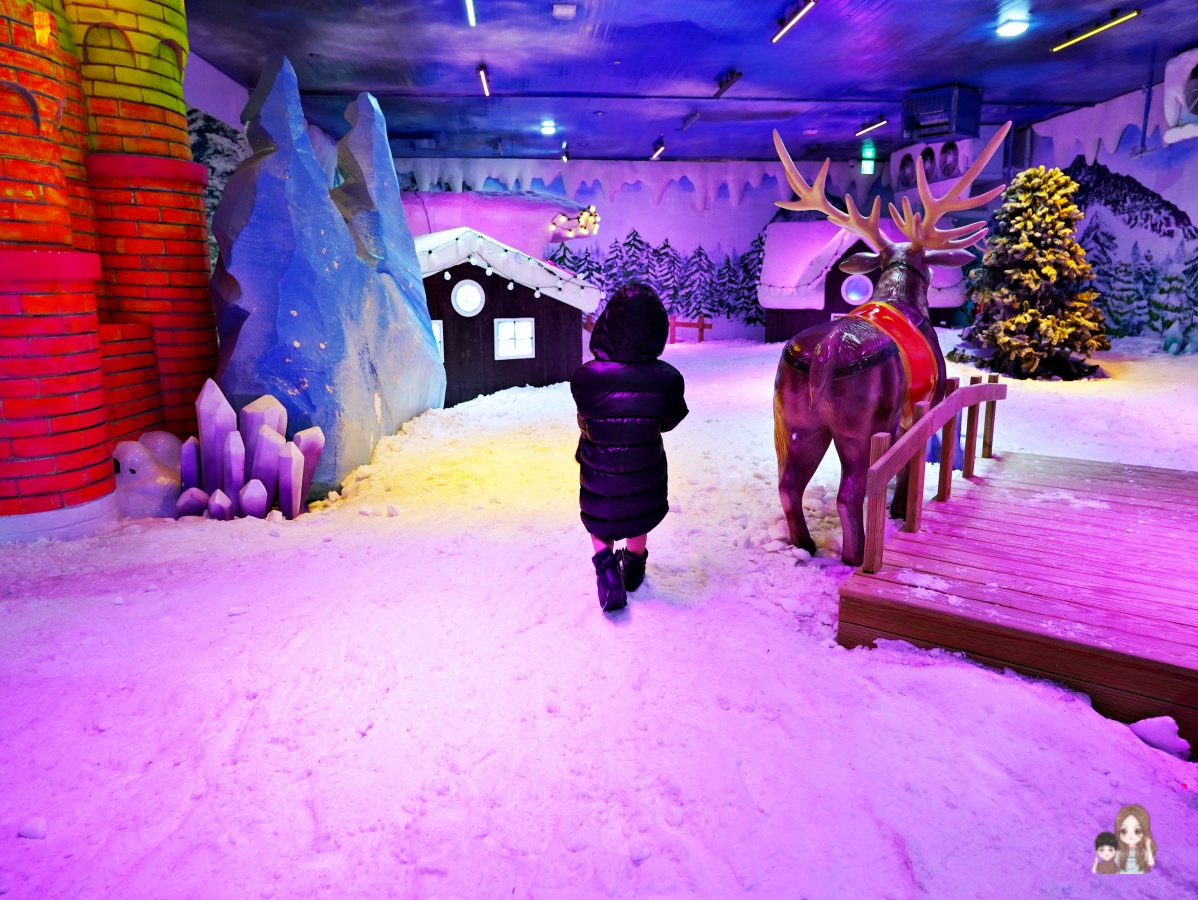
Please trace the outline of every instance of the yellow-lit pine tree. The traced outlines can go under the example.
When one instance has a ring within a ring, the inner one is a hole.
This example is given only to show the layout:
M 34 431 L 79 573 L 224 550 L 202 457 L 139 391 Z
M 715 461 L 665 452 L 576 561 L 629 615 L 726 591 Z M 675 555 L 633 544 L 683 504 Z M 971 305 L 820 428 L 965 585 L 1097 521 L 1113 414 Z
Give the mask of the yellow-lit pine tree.
M 1084 216 L 1070 198 L 1079 185 L 1057 168 L 1038 167 L 1018 173 L 1004 194 L 1002 207 L 996 212 L 982 263 L 972 274 L 969 294 L 975 305 L 975 321 L 965 334 L 990 352 L 989 365 L 994 370 L 1019 378 L 1046 377 L 1077 378 L 1094 371 L 1085 361 L 1094 351 L 1110 349 L 1103 312 L 1094 304 L 1099 295 L 1092 287 L 1092 271 L 1076 238 L 1076 224 Z

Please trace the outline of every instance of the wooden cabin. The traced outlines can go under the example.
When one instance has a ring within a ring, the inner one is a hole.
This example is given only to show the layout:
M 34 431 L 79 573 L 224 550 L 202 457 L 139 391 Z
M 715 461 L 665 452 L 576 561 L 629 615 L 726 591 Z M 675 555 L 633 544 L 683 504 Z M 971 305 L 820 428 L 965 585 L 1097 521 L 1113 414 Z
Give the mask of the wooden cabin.
M 446 407 L 509 387 L 547 385 L 567 380 L 583 359 L 583 315 L 594 312 L 603 296 L 601 290 L 569 272 L 499 242 L 467 227 L 415 237 L 415 241 L 431 318 L 446 371 Z
M 759 301 L 766 312 L 766 342 L 785 341 L 806 328 L 846 314 L 869 297 L 880 275 L 878 271 L 862 275 L 851 275 L 839 270 L 840 262 L 856 253 L 872 251 L 864 242 L 825 220 L 773 223 L 767 227 L 761 280 L 758 290 Z M 928 293 L 929 313 L 935 325 L 952 325 L 965 299 L 963 270 L 936 267 Z

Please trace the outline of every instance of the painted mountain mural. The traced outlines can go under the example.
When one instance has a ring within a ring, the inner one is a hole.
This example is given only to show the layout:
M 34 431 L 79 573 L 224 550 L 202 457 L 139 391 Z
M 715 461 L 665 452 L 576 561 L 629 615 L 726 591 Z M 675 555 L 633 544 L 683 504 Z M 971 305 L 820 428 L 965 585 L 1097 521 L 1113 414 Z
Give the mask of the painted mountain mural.
M 1115 173 L 1099 162 L 1088 166 L 1080 155 L 1064 172 L 1080 184 L 1072 198 L 1085 213 L 1080 239 L 1094 274 L 1094 284 L 1100 295 L 1097 302 L 1107 316 L 1107 330 L 1112 336 L 1159 335 L 1162 348 L 1171 353 L 1198 352 L 1198 230 L 1184 211 L 1134 178 Z
M 1198 241 L 1198 230 L 1184 211 L 1162 196 L 1146 187 L 1133 177 L 1116 173 L 1100 163 L 1088 165 L 1080 154 L 1063 172 L 1078 183 L 1079 187 L 1073 196 L 1074 202 L 1087 213 L 1093 205 L 1100 204 L 1130 229 L 1143 230 L 1160 237 L 1175 241 Z

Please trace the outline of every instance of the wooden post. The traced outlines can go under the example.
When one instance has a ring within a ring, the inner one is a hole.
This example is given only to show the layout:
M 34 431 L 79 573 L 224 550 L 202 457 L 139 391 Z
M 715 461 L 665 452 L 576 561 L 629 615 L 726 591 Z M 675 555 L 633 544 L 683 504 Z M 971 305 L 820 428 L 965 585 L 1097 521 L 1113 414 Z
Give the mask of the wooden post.
M 698 337 L 698 342 L 701 343 L 704 341 L 704 332 L 706 327 L 705 320 L 705 315 L 701 313 L 698 317 L 697 323 Z
M 866 495 L 865 545 L 862 569 L 867 573 L 875 573 L 880 570 L 885 532 L 886 510 L 886 485 L 882 484 L 874 495 Z M 890 449 L 892 436 L 883 432 L 871 436 L 870 453 L 870 463 L 871 467 Z
M 941 451 L 939 473 L 938 491 L 935 500 L 942 502 L 950 500 L 954 457 L 955 455 L 957 416 L 953 416 L 944 425 L 941 431 Z M 958 389 L 959 379 L 955 377 L 948 379 L 946 386 L 945 401 Z
M 978 419 L 978 404 L 968 406 L 966 422 L 966 431 L 964 449 L 963 478 L 971 478 L 974 474 L 975 461 L 977 445 Z M 982 376 L 971 376 L 970 385 L 980 385 L 983 380 Z
M 994 428 L 994 423 L 997 401 L 991 400 L 986 403 L 983 437 L 983 444 L 982 455 L 984 459 L 992 457 Z M 997 384 L 1000 377 L 996 374 L 990 374 L 987 379 L 988 384 Z
M 676 315 L 671 315 L 668 317 L 669 321 L 669 333 L 668 342 L 671 344 L 675 343 L 676 339 Z
M 903 530 L 907 532 L 918 532 L 921 524 L 924 485 L 926 466 L 927 443 L 925 439 L 918 447 L 908 464 L 907 497 L 905 519 Z M 915 404 L 911 429 L 916 428 L 921 420 L 928 414 L 930 405 L 926 400 Z

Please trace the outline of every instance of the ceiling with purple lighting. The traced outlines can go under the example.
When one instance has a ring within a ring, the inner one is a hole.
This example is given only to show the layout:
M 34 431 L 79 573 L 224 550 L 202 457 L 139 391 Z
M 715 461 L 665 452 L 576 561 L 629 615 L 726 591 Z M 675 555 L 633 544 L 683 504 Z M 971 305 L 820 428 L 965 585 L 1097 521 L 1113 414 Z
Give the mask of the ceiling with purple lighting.
M 779 20 L 804 4 L 774 0 L 579 0 L 572 19 L 555 18 L 552 1 L 473 0 L 477 26 L 467 22 L 467 0 L 432 0 L 422 3 L 351 0 L 189 0 L 192 50 L 242 84 L 253 86 L 266 56 L 280 51 L 293 60 L 309 119 L 337 137 L 347 129 L 341 113 L 358 91 L 374 92 L 386 116 L 395 156 L 554 157 L 566 141 L 572 159 L 646 159 L 661 136 L 666 159 L 774 159 L 770 130 L 777 127 L 794 153 L 856 157 L 861 143 L 854 132 L 884 117 L 890 122 L 871 134 L 882 156 L 904 143 L 899 125 L 901 96 L 907 91 L 958 83 L 983 90 L 983 123 L 1028 123 L 1131 91 L 1160 79 L 1166 59 L 1198 42 L 1198 0 L 1144 0 L 1141 16 L 1055 54 L 1050 48 L 1112 16 L 1109 0 L 961 0 L 820 0 L 775 44 Z M 1002 19 L 1026 13 L 1030 25 L 1022 35 L 1004 39 L 995 32 Z M 712 99 L 719 79 L 731 70 L 744 73 L 720 99 Z M 484 98 L 477 68 L 485 64 L 493 95 Z M 545 120 L 554 122 L 555 134 L 542 134 Z M 696 112 L 699 117 L 683 131 L 683 121 Z

